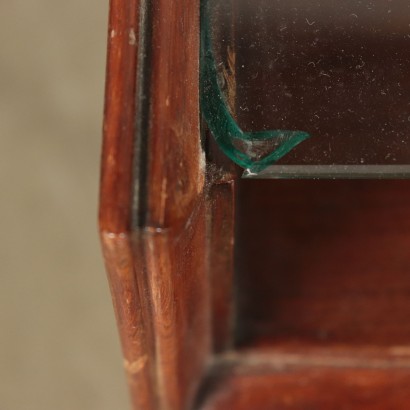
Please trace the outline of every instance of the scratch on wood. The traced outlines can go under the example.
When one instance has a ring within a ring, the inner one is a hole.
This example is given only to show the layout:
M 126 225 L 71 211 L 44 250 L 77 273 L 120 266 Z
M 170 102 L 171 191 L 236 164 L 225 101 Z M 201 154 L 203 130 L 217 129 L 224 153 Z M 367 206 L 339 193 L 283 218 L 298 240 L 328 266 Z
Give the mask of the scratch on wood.
M 130 45 L 135 46 L 137 42 L 136 39 L 136 35 L 134 29 L 130 29 L 129 34 L 129 43 Z
M 165 218 L 165 214 L 167 195 L 167 187 L 168 181 L 167 177 L 165 177 L 162 182 L 161 191 L 160 202 L 161 200 L 160 207 L 160 214 L 161 212 L 160 218 L 160 220 L 161 226 L 164 222 Z
M 148 357 L 149 356 L 145 355 L 132 362 L 127 361 L 129 360 L 124 359 L 124 367 L 127 372 L 128 373 L 132 375 L 133 375 L 139 372 L 143 369 L 146 364 L 148 360 Z

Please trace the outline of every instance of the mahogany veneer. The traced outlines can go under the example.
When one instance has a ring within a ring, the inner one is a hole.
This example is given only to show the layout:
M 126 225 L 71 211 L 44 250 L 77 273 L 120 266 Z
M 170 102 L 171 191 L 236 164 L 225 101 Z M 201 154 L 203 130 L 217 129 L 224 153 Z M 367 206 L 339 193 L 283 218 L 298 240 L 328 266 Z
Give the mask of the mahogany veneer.
M 236 200 L 237 171 L 220 153 L 205 131 L 200 132 L 199 91 L 199 0 L 111 0 L 100 210 L 100 230 L 104 254 L 123 350 L 125 367 L 135 410 L 298 409 L 408 409 L 410 401 L 410 260 L 408 249 L 410 244 L 410 182 L 402 181 L 272 181 L 245 181 L 240 183 Z
M 383 410 L 390 409 L 405 409 L 410 400 L 410 391 L 408 387 L 410 380 L 410 369 L 364 369 L 327 367 L 322 369 L 300 366 L 278 369 L 275 365 L 255 366 L 240 363 L 229 371 L 220 368 L 222 375 L 218 382 L 208 401 L 201 409 L 206 410 L 247 409 L 280 410 L 349 409 Z
M 237 237 L 237 277 L 240 285 L 239 326 L 242 340 L 262 336 L 284 339 L 323 343 L 347 343 L 361 345 L 408 345 L 410 341 L 410 259 L 409 255 L 410 243 L 410 181 L 335 181 L 242 181 L 238 200 Z

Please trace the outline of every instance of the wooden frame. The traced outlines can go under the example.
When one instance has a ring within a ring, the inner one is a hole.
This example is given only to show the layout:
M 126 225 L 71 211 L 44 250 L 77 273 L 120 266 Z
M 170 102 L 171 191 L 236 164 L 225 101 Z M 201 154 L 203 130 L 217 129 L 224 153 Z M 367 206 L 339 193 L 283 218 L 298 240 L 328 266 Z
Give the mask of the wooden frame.
M 235 168 L 226 161 L 210 138 L 201 134 L 199 107 L 199 0 L 111 0 L 108 38 L 109 42 L 99 218 L 101 239 L 134 409 L 138 410 L 245 409 L 335 409 L 345 407 L 357 409 L 407 409 L 410 398 L 410 349 L 406 343 L 410 327 L 404 323 L 410 304 L 405 297 L 409 288 L 404 261 L 408 224 L 390 220 L 391 210 L 397 216 L 406 215 L 408 181 L 362 183 L 341 181 L 339 188 L 327 181 L 312 188 L 312 182 L 282 182 L 269 189 L 267 181 L 238 183 Z M 332 252 L 317 253 L 314 268 L 296 272 L 302 286 L 296 289 L 286 276 L 272 280 L 266 266 L 274 265 L 286 272 L 290 260 L 304 264 L 318 248 L 315 244 L 304 245 L 305 253 L 294 254 L 301 239 L 308 241 L 312 234 L 321 235 L 320 224 L 310 225 L 314 219 L 319 221 L 327 205 L 327 221 L 340 221 L 339 229 L 351 228 L 348 247 L 333 233 L 320 237 L 327 252 L 328 236 L 338 244 L 333 251 L 354 255 L 357 261 L 370 260 L 375 250 L 362 245 L 369 237 L 350 216 L 374 215 L 366 224 L 379 223 L 378 237 L 383 236 L 386 245 L 378 255 L 396 255 L 395 286 L 389 288 L 390 271 L 382 266 L 378 271 L 379 283 L 372 283 L 373 271 L 366 269 L 363 281 L 353 282 L 350 270 L 340 269 L 335 281 L 328 280 L 327 271 L 337 260 Z M 364 308 L 355 328 L 350 322 L 357 299 L 350 299 L 336 321 L 328 312 L 332 302 L 326 295 L 331 291 L 342 301 L 346 294 L 337 292 L 342 287 L 353 289 L 358 283 L 358 289 L 370 291 L 356 305 Z M 321 325 L 335 329 L 336 343 L 318 342 L 317 331 Z M 377 305 L 384 321 L 382 327 L 358 334 L 357 329 L 375 320 L 374 309 Z M 313 305 L 320 320 L 312 322 L 294 313 L 309 310 Z M 350 194 L 372 211 L 364 213 L 349 202 Z M 265 240 L 265 252 L 255 259 L 255 241 Z M 391 321 L 388 313 L 393 301 L 401 313 Z M 372 296 L 380 283 L 388 290 L 377 298 Z M 235 230 L 238 238 L 236 265 L 234 270 L 234 248 Z M 233 304 L 233 273 L 235 269 L 237 293 Z M 268 250 L 279 248 L 280 258 Z M 322 297 L 312 296 L 318 290 L 322 289 Z M 274 236 L 269 230 L 272 225 L 277 227 Z M 302 337 L 313 334 L 311 340 Z
M 201 144 L 199 109 L 199 0 L 168 1 L 112 0 L 110 8 L 108 57 L 100 206 L 100 229 L 104 255 L 124 354 L 124 361 L 135 409 L 191 409 L 213 348 L 220 349 L 227 343 L 229 336 L 223 323 L 230 320 L 229 292 L 232 272 L 233 184 L 229 172 L 221 170 L 223 161 L 206 169 L 205 153 Z M 216 274 L 225 276 L 224 283 L 217 293 L 210 294 L 210 284 Z M 212 311 L 226 318 L 212 325 Z M 216 267 L 213 278 L 209 278 L 210 259 Z

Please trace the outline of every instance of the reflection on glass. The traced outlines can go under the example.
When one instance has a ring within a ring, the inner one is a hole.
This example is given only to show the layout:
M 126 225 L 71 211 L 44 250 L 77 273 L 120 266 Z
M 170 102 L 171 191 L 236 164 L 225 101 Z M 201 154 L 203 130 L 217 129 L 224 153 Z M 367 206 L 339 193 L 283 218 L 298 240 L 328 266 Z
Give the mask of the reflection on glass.
M 406 0 L 375 1 L 371 0 L 225 0 L 204 0 L 202 10 L 201 104 L 204 116 L 212 133 L 228 156 L 248 170 L 247 176 L 264 177 L 409 177 L 410 172 L 410 3 Z

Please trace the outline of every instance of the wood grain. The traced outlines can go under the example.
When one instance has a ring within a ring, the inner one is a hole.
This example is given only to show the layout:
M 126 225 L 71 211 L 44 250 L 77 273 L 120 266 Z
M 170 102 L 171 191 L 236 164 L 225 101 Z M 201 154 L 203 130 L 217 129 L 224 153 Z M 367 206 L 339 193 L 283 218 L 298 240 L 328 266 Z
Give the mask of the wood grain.
M 143 284 L 142 266 L 134 266 L 135 260 L 139 260 L 137 250 L 130 234 L 119 234 L 102 232 L 101 237 L 104 256 L 118 327 L 120 335 L 124 359 L 124 367 L 130 389 L 134 409 L 158 410 L 157 401 L 156 373 L 154 365 L 155 361 L 155 353 L 152 342 L 153 338 L 149 313 L 148 299 L 143 296 L 147 293 L 147 287 Z
M 132 185 L 133 174 L 132 167 L 134 143 L 136 107 L 136 77 L 138 62 L 139 39 L 136 35 L 139 31 L 139 20 L 140 0 L 111 0 L 108 33 L 108 46 L 107 69 L 104 118 L 104 137 L 101 164 L 100 205 L 99 218 L 101 230 L 113 233 L 120 233 L 130 230 Z
M 162 409 L 177 410 L 190 408 L 202 376 L 211 347 L 210 316 L 210 298 L 208 288 L 206 259 L 206 221 L 205 162 L 199 134 L 199 2 L 185 0 L 148 2 L 112 0 L 110 13 L 106 100 L 102 162 L 100 212 L 100 228 L 106 265 L 124 353 L 124 363 L 128 376 L 135 409 Z
M 410 290 L 409 261 L 410 227 L 408 213 L 410 198 L 409 181 L 274 181 L 245 181 L 240 194 L 238 216 L 238 279 L 241 291 L 240 312 L 242 335 L 249 344 L 254 336 L 322 343 L 338 343 L 388 345 L 408 345 L 410 338 L 409 314 L 410 310 L 409 294 Z
M 205 156 L 201 149 L 199 133 L 199 2 L 187 0 L 170 1 L 166 0 L 157 0 L 152 7 L 152 32 L 150 76 L 150 110 L 151 114 L 148 132 L 149 136 L 146 155 L 150 156 L 148 168 L 147 219 L 146 224 L 153 227 L 184 226 L 188 215 L 192 213 L 198 196 L 204 189 L 205 177 Z
M 209 380 L 205 400 L 199 407 L 203 410 L 241 409 L 276 410 L 305 410 L 309 409 L 322 410 L 338 410 L 342 409 L 363 410 L 384 410 L 388 409 L 403 410 L 407 409 L 410 398 L 410 392 L 408 388 L 410 381 L 410 368 L 405 367 L 388 369 L 372 368 L 366 368 L 314 366 L 289 366 L 265 358 L 263 363 L 248 357 L 235 360 L 222 361 L 213 378 Z
M 410 400 L 407 386 L 410 382 L 409 347 L 410 333 L 408 296 L 410 289 L 408 252 L 410 233 L 408 210 L 410 204 L 409 181 L 245 181 L 240 183 L 239 195 L 235 198 L 237 172 L 205 132 L 201 141 L 199 111 L 199 0 L 185 0 L 146 2 L 135 0 L 111 0 L 99 222 L 104 255 L 124 356 L 124 363 L 135 410 L 244 409 L 406 409 Z M 234 276 L 234 238 L 236 242 L 236 271 Z

